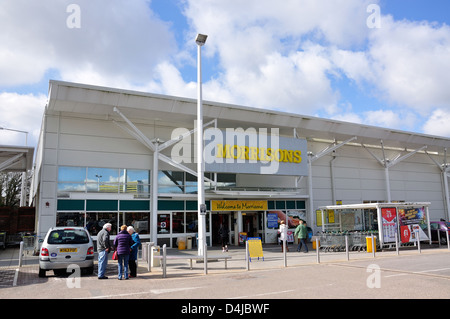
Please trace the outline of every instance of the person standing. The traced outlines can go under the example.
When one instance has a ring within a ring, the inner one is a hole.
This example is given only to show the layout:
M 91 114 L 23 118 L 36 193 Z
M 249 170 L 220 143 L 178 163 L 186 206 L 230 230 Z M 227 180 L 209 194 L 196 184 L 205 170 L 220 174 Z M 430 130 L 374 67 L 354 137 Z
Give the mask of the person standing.
M 222 252 L 228 252 L 228 246 L 229 233 L 227 225 L 221 224 L 219 231 L 220 239 L 221 237 L 222 247 Z
M 130 277 L 133 278 L 137 276 L 137 266 L 136 262 L 137 260 L 138 250 L 141 245 L 141 243 L 139 235 L 135 230 L 133 226 L 129 226 L 126 231 L 131 235 L 133 242 L 132 246 L 131 247 L 131 251 L 129 259 L 129 261 Z
M 123 276 L 125 279 L 129 279 L 128 268 L 129 258 L 131 250 L 131 246 L 133 245 L 133 241 L 131 235 L 127 231 L 127 225 L 121 225 L 119 234 L 116 237 L 114 241 L 114 245 L 116 248 L 118 256 L 118 279 L 121 280 Z
M 108 255 L 111 250 L 110 237 L 110 233 L 112 225 L 109 223 L 104 224 L 102 229 L 97 235 L 97 241 L 98 263 L 98 279 L 109 279 L 105 274 L 106 270 L 108 261 Z
M 281 220 L 279 230 L 280 235 L 280 239 L 282 246 L 282 252 L 284 251 L 283 249 L 285 240 L 286 241 L 287 241 L 287 227 L 284 220 Z M 289 249 L 286 242 L 286 247 L 286 251 L 289 251 Z
M 306 241 L 307 235 L 307 231 L 306 222 L 305 222 L 302 220 L 300 220 L 300 222 L 295 231 L 294 235 L 296 235 L 297 236 L 299 240 L 299 244 L 297 250 L 299 253 L 301 250 L 301 248 L 304 243 L 305 249 L 305 253 L 308 253 L 308 249 Z

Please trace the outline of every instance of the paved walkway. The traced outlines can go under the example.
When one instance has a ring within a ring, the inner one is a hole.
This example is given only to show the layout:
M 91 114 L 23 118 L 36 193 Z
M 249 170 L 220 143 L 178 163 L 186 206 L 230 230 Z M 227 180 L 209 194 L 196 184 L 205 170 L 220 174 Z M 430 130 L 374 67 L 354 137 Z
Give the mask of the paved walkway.
M 0 249 L 0 288 L 32 284 L 38 281 L 38 256 L 33 256 L 31 252 L 25 252 L 22 261 L 22 267 L 19 267 L 19 246 Z M 230 247 L 229 253 L 222 253 L 221 248 L 213 247 L 208 249 L 208 256 L 225 254 L 232 257 L 228 262 L 227 270 L 224 269 L 224 260 L 208 261 L 208 274 L 227 272 L 240 272 L 247 271 L 247 266 L 244 247 Z M 264 258 L 253 258 L 249 264 L 249 270 L 274 269 L 285 267 L 285 260 L 280 246 L 272 245 L 263 245 L 263 252 Z M 167 260 L 167 277 L 204 275 L 204 264 L 193 262 L 193 269 L 189 269 L 189 260 Z M 286 254 L 286 267 L 317 264 L 317 254 L 309 244 L 309 253 L 297 252 L 295 246 L 290 245 L 289 250 Z M 347 262 L 347 256 L 345 252 L 324 252 L 320 251 L 319 258 L 319 263 Z M 145 261 L 139 260 L 138 275 L 162 276 L 162 269 L 154 266 L 149 273 Z M 350 251 L 349 261 L 374 259 L 372 253 Z M 450 252 L 446 246 L 439 247 L 435 245 L 431 246 L 421 244 L 421 254 L 425 254 L 446 251 Z M 167 249 L 167 255 L 173 254 L 196 255 L 198 250 L 187 250 Z M 395 249 L 376 252 L 375 258 L 397 257 Z M 116 262 L 109 260 L 107 271 L 107 276 L 116 276 L 117 270 Z M 400 256 L 415 254 L 419 254 L 417 247 L 400 248 Z M 95 276 L 97 272 L 97 258 L 95 258 Z

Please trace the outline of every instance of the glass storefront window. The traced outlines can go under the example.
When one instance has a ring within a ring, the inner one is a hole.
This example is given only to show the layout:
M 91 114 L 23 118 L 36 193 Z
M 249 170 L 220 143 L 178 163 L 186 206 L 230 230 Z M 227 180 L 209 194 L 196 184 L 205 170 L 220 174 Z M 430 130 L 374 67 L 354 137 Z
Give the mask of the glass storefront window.
M 217 175 L 217 187 L 220 188 L 220 187 L 225 188 L 235 187 L 236 185 L 236 174 L 220 173 L 218 174 Z
M 60 166 L 58 172 L 58 182 L 84 182 L 84 181 L 86 177 L 86 168 L 84 167 L 70 167 Z
M 172 213 L 172 232 L 175 233 L 184 233 L 184 212 L 176 212 Z
M 104 224 L 108 222 L 112 224 L 110 236 L 117 235 L 118 225 L 118 213 L 99 213 L 96 212 L 92 213 L 86 213 L 86 227 L 91 236 L 96 236 L 100 230 L 102 230 Z
M 158 193 L 184 193 L 184 172 L 170 171 L 158 171 Z
M 71 212 L 65 213 L 60 211 L 57 215 L 56 220 L 56 226 L 67 226 L 84 227 L 84 221 L 85 217 L 84 213 L 75 212 Z
M 58 195 L 62 194 L 60 193 L 75 192 L 85 192 L 86 190 L 86 185 L 83 183 L 58 183 Z
M 120 192 L 127 193 L 146 193 L 146 194 L 150 193 L 150 186 L 149 188 L 150 180 L 150 175 L 148 170 L 142 170 L 120 169 Z
M 158 218 L 157 231 L 158 234 L 170 234 L 170 214 L 168 213 L 164 214 L 158 214 Z
M 134 196 L 143 197 L 148 197 L 150 192 L 150 170 L 122 169 L 111 168 L 85 167 L 72 167 L 60 166 L 58 169 L 58 197 L 67 197 L 67 193 L 71 192 L 116 193 L 135 193 L 140 194 Z
M 198 183 L 197 176 L 191 175 L 193 174 L 186 173 L 185 194 L 196 194 L 198 191 Z M 205 188 L 206 190 L 206 185 Z
M 198 231 L 198 213 L 196 212 L 186 212 L 186 232 L 189 233 L 197 233 Z
M 148 234 L 150 233 L 149 228 L 149 218 L 150 214 L 148 213 L 139 213 L 131 212 L 133 213 L 126 212 L 125 215 L 125 220 L 124 224 L 128 226 L 133 226 L 136 232 L 140 234 Z
M 87 178 L 86 183 L 88 192 L 101 192 L 112 193 L 110 192 L 117 193 L 119 190 L 119 170 L 117 169 L 88 167 L 87 172 Z
M 85 192 L 86 190 L 84 181 L 86 177 L 86 167 L 69 167 L 61 166 L 58 170 L 58 185 L 57 187 L 58 195 L 62 195 L 69 192 Z

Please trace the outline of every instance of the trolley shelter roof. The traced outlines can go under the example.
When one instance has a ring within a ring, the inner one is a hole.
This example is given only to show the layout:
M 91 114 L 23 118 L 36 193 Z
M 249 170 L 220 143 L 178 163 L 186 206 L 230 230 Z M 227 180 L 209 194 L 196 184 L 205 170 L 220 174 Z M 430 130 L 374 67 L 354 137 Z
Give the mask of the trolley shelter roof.
M 8 146 L 0 145 L 0 172 L 25 172 L 32 169 L 33 163 L 34 149 L 33 147 L 13 146 Z
M 450 138 L 422 134 L 334 120 L 257 108 L 203 101 L 203 116 L 205 122 L 216 119 L 219 128 L 234 128 L 238 127 L 247 128 L 278 128 L 282 136 L 293 136 L 293 130 L 296 130 L 297 137 L 309 140 L 319 139 L 335 141 L 345 141 L 352 137 L 357 137 L 356 144 L 379 145 L 382 140 L 384 146 L 406 150 L 415 150 L 427 145 L 427 151 L 443 154 L 445 149 L 450 147 Z M 46 109 L 47 113 L 58 112 L 79 113 L 110 118 L 118 118 L 113 110 L 115 106 L 128 118 L 136 123 L 159 121 L 160 125 L 165 122 L 180 123 L 181 127 L 186 127 L 187 123 L 194 123 L 197 115 L 197 100 L 156 94 L 58 81 L 51 80 L 49 86 L 49 101 Z
M 430 206 L 431 202 L 403 202 L 401 203 L 372 203 L 356 204 L 338 205 L 334 205 L 324 206 L 318 207 L 318 210 L 341 210 L 362 209 L 367 209 L 388 208 L 392 208 L 394 207 L 399 208 L 422 207 L 426 207 Z

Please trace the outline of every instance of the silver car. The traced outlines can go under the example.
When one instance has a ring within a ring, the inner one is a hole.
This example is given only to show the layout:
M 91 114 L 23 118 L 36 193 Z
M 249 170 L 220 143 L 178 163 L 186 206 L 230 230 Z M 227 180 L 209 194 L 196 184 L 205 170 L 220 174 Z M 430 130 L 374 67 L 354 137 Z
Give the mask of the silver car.
M 69 266 L 77 265 L 88 274 L 92 274 L 94 269 L 94 247 L 93 242 L 88 232 L 82 227 L 54 227 L 49 229 L 42 243 L 39 256 L 39 277 L 45 277 L 48 270 L 53 270 L 55 274 L 66 273 Z

